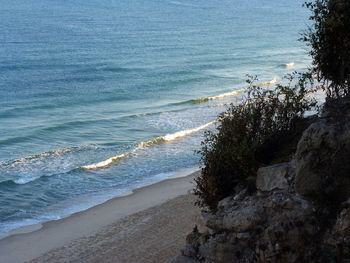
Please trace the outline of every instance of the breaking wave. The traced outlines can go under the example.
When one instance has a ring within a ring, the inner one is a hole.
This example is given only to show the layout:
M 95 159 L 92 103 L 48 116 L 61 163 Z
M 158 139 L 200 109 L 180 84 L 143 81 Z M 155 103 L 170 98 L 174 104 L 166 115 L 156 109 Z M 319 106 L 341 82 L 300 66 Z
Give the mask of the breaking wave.
M 295 64 L 296 63 L 292 62 L 290 63 L 284 64 L 285 68 L 289 69 L 294 68 Z
M 203 98 L 193 99 L 194 103 L 200 103 L 209 101 L 214 100 L 221 99 L 229 97 L 234 97 L 245 91 L 245 89 L 241 89 L 230 92 L 224 93 L 215 96 Z
M 240 90 L 235 90 L 230 92 L 224 93 L 218 95 L 207 97 L 193 99 L 176 103 L 173 103 L 173 105 L 191 104 L 195 104 L 204 103 L 209 101 L 222 99 L 230 97 L 235 97 L 240 94 L 244 92 L 247 89 L 238 89 Z
M 26 162 L 35 160 L 39 160 L 43 158 L 58 156 L 63 155 L 69 153 L 78 151 L 83 150 L 87 148 L 87 146 L 82 146 L 84 147 L 74 147 L 62 149 L 58 149 L 56 150 L 28 156 L 18 159 L 10 161 L 0 162 L 0 168 L 8 166 L 14 167 L 14 166 L 25 163 Z
M 261 82 L 260 85 L 264 86 L 276 84 L 278 79 L 279 78 L 275 77 L 273 79 L 269 81 Z
M 96 163 L 88 165 L 82 166 L 82 168 L 88 170 L 102 168 L 106 167 L 110 165 L 116 161 L 120 159 L 128 157 L 132 155 L 137 151 L 150 146 L 173 141 L 175 140 L 186 136 L 200 131 L 208 127 L 213 124 L 214 124 L 219 120 L 215 120 L 210 122 L 209 122 L 198 127 L 192 129 L 188 129 L 169 134 L 162 136 L 143 142 L 139 143 L 137 147 L 131 151 L 111 157 L 103 161 Z
M 173 133 L 174 134 L 169 134 L 162 137 L 161 138 L 165 141 L 172 141 L 185 136 L 189 135 L 193 133 L 195 133 L 208 127 L 213 124 L 214 124 L 219 120 L 216 120 L 209 122 L 196 128 L 192 129 L 185 130 Z
M 111 157 L 103 161 L 99 162 L 98 163 L 84 166 L 82 166 L 82 168 L 87 170 L 101 168 L 109 166 L 111 164 L 117 160 L 131 155 L 137 148 L 133 150 L 133 151 L 125 153 Z

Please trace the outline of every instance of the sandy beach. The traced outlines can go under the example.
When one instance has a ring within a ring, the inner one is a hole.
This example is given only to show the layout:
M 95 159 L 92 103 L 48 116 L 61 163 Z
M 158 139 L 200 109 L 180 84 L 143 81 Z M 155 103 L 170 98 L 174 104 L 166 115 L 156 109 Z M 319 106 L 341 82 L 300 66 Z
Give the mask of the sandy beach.
M 24 228 L 1 240 L 0 241 L 0 263 L 35 262 L 166 262 L 178 254 L 180 249 L 184 244 L 186 234 L 193 229 L 196 218 L 199 214 L 199 208 L 194 206 L 195 198 L 190 192 L 193 188 L 193 180 L 197 172 L 187 176 L 173 178 L 135 190 L 132 194 L 112 199 L 102 204 L 60 220 L 47 222 L 43 224 Z

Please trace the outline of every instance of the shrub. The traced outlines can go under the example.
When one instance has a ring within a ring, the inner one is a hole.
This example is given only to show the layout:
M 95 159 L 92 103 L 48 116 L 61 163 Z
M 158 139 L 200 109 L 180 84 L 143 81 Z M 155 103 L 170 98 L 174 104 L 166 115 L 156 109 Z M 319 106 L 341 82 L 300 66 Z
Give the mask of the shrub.
M 208 206 L 210 210 L 215 211 L 218 201 L 234 193 L 234 188 L 239 184 L 246 187 L 249 183 L 249 179 L 255 177 L 257 169 L 261 164 L 269 161 L 274 157 L 274 153 L 278 150 L 279 143 L 285 136 L 295 125 L 296 121 L 302 117 L 304 112 L 309 109 L 312 103 L 307 97 L 308 92 L 304 86 L 308 83 L 307 78 L 303 78 L 297 83 L 292 85 L 293 77 L 289 77 L 289 82 L 286 86 L 278 85 L 272 90 L 255 85 L 257 79 L 250 77 L 247 82 L 250 84 L 247 90 L 246 98 L 238 105 L 231 105 L 227 110 L 219 116 L 219 124 L 217 127 L 217 133 L 207 131 L 200 151 L 203 167 L 200 175 L 196 180 L 197 185 L 194 193 L 200 197 L 199 205 L 204 206 Z
M 327 86 L 327 96 L 335 98 L 349 95 L 350 91 L 349 87 L 350 83 L 350 0 L 316 0 L 312 2 L 306 2 L 305 5 L 313 12 L 309 19 L 314 22 L 305 34 L 302 40 L 306 42 L 311 48 L 310 54 L 313 59 L 313 66 L 312 71 L 317 74 L 319 81 L 323 82 L 325 88 Z

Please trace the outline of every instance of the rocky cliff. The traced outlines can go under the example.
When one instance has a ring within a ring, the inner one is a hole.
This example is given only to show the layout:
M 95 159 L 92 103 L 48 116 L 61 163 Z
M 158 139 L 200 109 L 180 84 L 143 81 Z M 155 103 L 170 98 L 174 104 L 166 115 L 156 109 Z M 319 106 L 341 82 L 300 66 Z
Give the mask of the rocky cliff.
M 350 262 L 350 103 L 343 100 L 326 104 L 325 109 L 319 118 L 306 129 L 299 141 L 294 157 L 288 162 L 260 168 L 257 173 L 256 182 L 257 192 L 248 196 L 246 189 L 241 189 L 237 195 L 228 197 L 220 201 L 215 214 L 203 211 L 202 215 L 193 231 L 187 236 L 186 245 L 179 256 L 173 259 L 172 263 L 209 262 Z

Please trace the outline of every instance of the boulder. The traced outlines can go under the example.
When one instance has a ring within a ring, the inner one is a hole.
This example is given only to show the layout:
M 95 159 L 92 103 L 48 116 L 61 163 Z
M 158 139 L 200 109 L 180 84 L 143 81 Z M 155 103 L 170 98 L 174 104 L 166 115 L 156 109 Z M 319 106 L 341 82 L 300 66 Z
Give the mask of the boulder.
M 295 190 L 301 195 L 309 199 L 319 201 L 323 200 L 332 195 L 332 199 L 337 199 L 337 201 L 344 201 L 349 197 L 350 191 L 350 179 L 348 175 L 350 168 L 350 164 L 349 160 L 350 154 L 350 135 L 349 124 L 344 125 L 337 122 L 324 119 L 312 124 L 309 128 L 305 130 L 298 144 L 296 154 L 296 165 Z
M 324 122 L 318 122 L 311 125 L 303 134 L 297 146 L 296 159 L 296 168 L 295 189 L 301 196 L 312 197 L 317 192 L 322 191 L 323 182 L 328 170 L 327 166 L 332 161 L 332 157 L 336 151 L 338 144 L 336 136 L 336 129 L 334 125 L 328 125 Z
M 285 189 L 288 187 L 288 183 L 287 179 L 289 174 L 291 173 L 292 167 L 291 167 L 289 162 L 287 163 L 282 163 L 270 166 L 259 168 L 257 172 L 256 187 L 261 191 L 270 191 L 276 189 Z
M 202 212 L 201 213 L 201 214 L 196 217 L 195 220 L 195 224 L 198 230 L 198 232 L 203 233 L 207 233 L 209 231 L 206 225 L 206 222 L 208 217 L 208 213 Z

